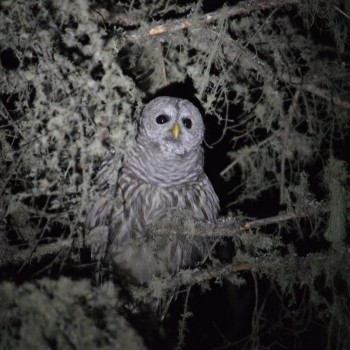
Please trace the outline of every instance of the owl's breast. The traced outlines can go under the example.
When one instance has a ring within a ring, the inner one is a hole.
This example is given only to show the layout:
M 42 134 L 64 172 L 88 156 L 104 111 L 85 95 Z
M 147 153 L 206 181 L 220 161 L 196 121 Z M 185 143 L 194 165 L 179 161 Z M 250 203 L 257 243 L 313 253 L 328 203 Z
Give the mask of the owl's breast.
M 180 186 L 173 186 L 169 188 L 165 188 L 150 184 L 146 186 L 144 194 L 143 193 L 140 214 L 142 213 L 145 225 L 148 225 L 157 221 L 163 218 L 177 209 L 187 209 L 194 214 L 192 217 L 200 221 L 214 221 L 216 218 L 218 210 L 218 200 L 214 191 L 208 181 L 210 188 L 206 188 L 202 182 L 198 182 L 196 183 L 191 183 L 183 184 Z
M 161 219 L 174 210 L 186 207 L 185 199 L 182 193 L 178 190 L 174 188 L 164 188 L 157 186 L 153 185 L 149 185 L 149 189 L 145 195 L 145 199 L 143 207 L 143 212 L 145 216 L 145 221 L 147 225 Z
M 114 211 L 115 214 L 112 220 L 111 229 L 113 240 L 124 242 L 133 237 L 135 232 L 144 232 L 149 225 L 163 218 L 177 209 L 187 209 L 191 213 L 193 218 L 199 221 L 215 221 L 219 208 L 219 201 L 210 182 L 204 173 L 195 181 L 188 182 L 175 186 L 164 187 L 145 182 L 126 169 L 125 168 L 119 180 L 119 192 L 118 196 L 122 198 L 123 205 L 119 209 Z
M 181 267 L 190 265 L 195 257 L 201 257 L 205 255 L 206 245 L 204 241 L 199 241 L 194 244 L 178 238 L 165 236 L 160 239 L 154 239 L 146 233 L 147 226 L 163 218 L 177 209 L 187 209 L 192 217 L 201 221 L 214 221 L 218 212 L 219 205 L 218 199 L 205 173 L 194 182 L 189 182 L 176 186 L 163 187 L 145 182 L 125 169 L 119 180 L 119 194 L 123 199 L 123 207 L 116 211 L 109 232 L 109 245 L 108 255 L 118 268 L 126 271 L 138 281 L 147 282 L 157 273 L 170 272 L 175 271 Z

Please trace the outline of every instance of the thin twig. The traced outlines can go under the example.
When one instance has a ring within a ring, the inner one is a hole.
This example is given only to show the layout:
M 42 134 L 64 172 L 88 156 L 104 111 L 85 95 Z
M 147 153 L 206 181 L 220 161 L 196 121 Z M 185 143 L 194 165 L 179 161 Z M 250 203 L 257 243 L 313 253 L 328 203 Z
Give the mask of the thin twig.
M 184 344 L 186 329 L 187 319 L 192 315 L 188 310 L 189 297 L 191 289 L 191 286 L 187 287 L 184 309 L 181 319 L 179 322 L 179 329 L 178 342 L 176 346 L 175 350 L 180 350 L 183 348 Z
M 236 151 L 237 156 L 236 159 L 220 172 L 220 176 L 223 176 L 228 172 L 245 157 L 249 157 L 252 153 L 254 153 L 258 152 L 260 148 L 270 142 L 277 137 L 277 133 L 275 133 L 258 143 L 241 149 L 237 152 Z
M 350 20 L 350 16 L 340 9 L 339 7 L 335 6 L 334 7 L 335 9 L 346 18 L 349 20 Z
M 280 174 L 281 172 L 280 183 L 280 204 L 284 204 L 284 190 L 285 186 L 286 158 L 286 154 L 289 147 L 290 131 L 293 121 L 297 114 L 298 106 L 298 101 L 300 93 L 300 89 L 297 89 L 294 95 L 292 103 L 289 108 L 288 114 L 285 118 L 285 122 L 282 139 L 281 169 Z
M 327 100 L 325 101 L 332 102 L 336 107 L 344 109 L 350 111 L 350 102 L 348 102 L 335 95 L 332 95 L 331 91 L 327 90 L 328 89 L 323 89 L 311 83 L 305 82 L 304 83 L 303 79 L 295 76 L 291 76 L 285 73 L 281 75 L 280 79 L 286 83 L 294 85 L 299 89 L 306 91 L 321 98 Z

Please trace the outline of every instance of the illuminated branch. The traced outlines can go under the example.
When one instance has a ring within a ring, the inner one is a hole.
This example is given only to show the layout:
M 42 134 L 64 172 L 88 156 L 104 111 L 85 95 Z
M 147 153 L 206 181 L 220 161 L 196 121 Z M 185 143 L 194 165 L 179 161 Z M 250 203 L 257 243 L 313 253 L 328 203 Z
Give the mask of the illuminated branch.
M 239 273 L 252 272 L 270 273 L 277 269 L 283 269 L 289 273 L 294 275 L 303 274 L 305 277 L 306 271 L 309 271 L 309 276 L 312 280 L 312 273 L 317 274 L 323 270 L 322 266 L 336 266 L 341 263 L 345 265 L 349 263 L 350 256 L 345 252 L 341 254 L 337 252 L 327 254 L 310 254 L 306 257 L 292 256 L 285 257 L 277 256 L 268 256 L 257 258 L 252 258 L 253 262 L 249 262 L 233 264 L 227 264 L 223 266 L 211 267 L 201 270 L 182 270 L 170 278 L 166 279 L 166 283 L 158 283 L 159 280 L 156 278 L 151 281 L 148 289 L 138 290 L 137 298 L 152 297 L 154 289 L 159 295 L 159 288 L 163 288 L 163 293 L 178 291 L 177 289 L 198 284 L 215 279 L 220 280 L 224 278 L 228 278 Z M 315 266 L 319 266 L 319 270 L 315 270 Z
M 74 248 L 80 248 L 92 246 L 96 241 L 101 240 L 101 230 L 96 230 L 89 233 L 85 241 L 79 239 L 75 240 L 71 239 L 59 240 L 53 243 L 39 245 L 35 248 L 21 249 L 14 246 L 0 246 L 0 267 L 12 264 L 16 265 L 27 262 L 33 259 L 55 254 L 63 250 L 68 250 Z M 308 216 L 327 211 L 324 207 L 310 211 L 306 211 L 299 213 L 288 213 L 282 214 L 272 217 L 250 221 L 240 226 L 232 219 L 225 219 L 225 221 L 217 224 L 198 224 L 195 235 L 202 237 L 211 237 L 215 238 L 226 237 L 230 237 L 252 229 L 279 223 Z M 176 228 L 160 226 L 157 224 L 151 227 L 150 232 L 155 235 L 178 235 Z
M 172 33 L 186 29 L 196 29 L 204 27 L 220 19 L 228 18 L 236 16 L 241 16 L 249 14 L 254 11 L 279 8 L 291 5 L 295 5 L 300 2 L 297 0 L 291 0 L 277 1 L 271 0 L 269 1 L 260 1 L 249 4 L 241 3 L 233 7 L 225 8 L 199 16 L 195 16 L 187 19 L 173 20 L 169 20 L 160 25 L 152 26 L 146 30 L 145 29 L 141 29 L 126 33 L 121 36 L 121 40 L 125 43 L 130 42 L 138 42 L 149 37 L 153 37 L 163 35 L 168 33 Z
M 185 29 L 190 30 L 204 28 L 218 20 L 238 16 L 247 15 L 255 11 L 280 8 L 293 5 L 298 5 L 300 1 L 294 0 L 272 1 L 260 1 L 249 4 L 245 3 L 211 12 L 204 15 L 190 17 L 185 19 L 171 20 L 166 21 L 162 24 L 151 26 L 147 29 L 143 28 L 127 32 L 118 33 L 117 38 L 119 41 L 119 47 L 123 46 L 127 43 L 139 43 L 147 39 L 181 31 Z M 232 62 L 238 58 L 240 59 L 242 67 L 253 69 L 263 78 L 270 81 L 276 77 L 273 69 L 260 59 L 248 49 L 232 39 L 223 49 L 225 56 Z M 299 77 L 291 77 L 286 74 L 282 74 L 282 76 L 278 76 L 277 78 L 288 84 L 298 85 L 298 88 L 309 92 L 329 102 L 342 109 L 350 110 L 350 103 L 337 96 L 333 96 L 330 91 L 326 90 L 306 81 L 304 83 Z M 110 24 L 113 24 L 116 20 L 108 11 L 103 10 L 101 14 L 94 12 L 94 19 L 102 18 Z M 193 43 L 195 48 L 207 51 L 210 48 L 211 42 L 201 42 Z M 112 39 L 107 46 L 110 48 L 114 44 Z M 136 25 L 140 23 L 134 21 L 132 25 Z M 122 16 L 118 14 L 118 22 Z

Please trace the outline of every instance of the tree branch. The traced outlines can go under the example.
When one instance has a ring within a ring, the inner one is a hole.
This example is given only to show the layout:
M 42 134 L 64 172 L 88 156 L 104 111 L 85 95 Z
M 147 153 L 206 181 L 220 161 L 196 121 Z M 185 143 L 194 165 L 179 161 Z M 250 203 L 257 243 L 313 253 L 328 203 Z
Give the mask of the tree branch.
M 158 289 L 163 287 L 163 294 L 167 292 L 176 291 L 181 288 L 191 285 L 198 284 L 215 279 L 229 278 L 231 276 L 241 272 L 252 271 L 260 272 L 268 275 L 277 270 L 283 269 L 286 271 L 294 273 L 296 277 L 299 273 L 313 280 L 312 274 L 316 275 L 324 271 L 325 267 L 330 268 L 334 267 L 334 271 L 339 266 L 349 266 L 350 262 L 350 257 L 348 252 L 338 253 L 340 252 L 331 252 L 327 254 L 309 254 L 305 257 L 296 256 L 290 255 L 285 257 L 279 256 L 268 256 L 257 258 L 252 258 L 253 262 L 248 262 L 233 264 L 227 264 L 223 266 L 211 267 L 201 270 L 180 270 L 177 274 L 166 279 L 165 283 L 159 284 L 158 278 L 154 278 L 150 283 L 149 288 L 138 291 L 138 298 L 149 297 L 153 295 L 153 287 L 156 286 L 157 291 L 157 295 L 161 294 Z
M 152 26 L 146 29 L 142 28 L 117 35 L 121 46 L 123 46 L 128 43 L 140 43 L 148 39 L 179 31 L 186 29 L 190 30 L 203 28 L 209 24 L 213 23 L 219 19 L 231 18 L 231 17 L 247 15 L 255 11 L 280 8 L 299 4 L 300 0 L 287 0 L 279 1 L 272 0 L 268 1 L 260 1 L 250 4 L 242 3 L 228 8 L 224 8 L 199 16 L 194 16 L 190 18 L 165 21 L 163 24 Z M 266 80 L 272 81 L 274 76 L 273 69 L 260 59 L 248 49 L 240 45 L 238 42 L 231 40 L 226 47 L 223 48 L 223 52 L 228 59 L 233 61 L 239 57 L 242 65 L 254 70 Z M 346 110 L 350 110 L 350 103 L 343 100 L 337 96 L 333 96 L 329 91 L 307 82 L 303 83 L 301 79 L 297 77 L 291 77 L 287 74 L 277 77 L 286 83 L 296 85 L 301 89 L 309 92 L 329 102 L 333 102 L 335 106 Z M 197 42 L 196 48 L 207 51 L 210 47 L 210 43 Z M 108 12 L 104 10 L 104 16 L 107 21 L 114 16 L 108 16 Z M 107 47 L 113 45 L 113 40 L 111 40 Z M 118 19 L 122 16 L 118 14 Z
M 0 246 L 0 267 L 12 264 L 16 265 L 30 261 L 34 259 L 58 253 L 64 249 L 81 248 L 93 246 L 100 238 L 101 230 L 95 230 L 88 235 L 85 241 L 79 239 L 75 240 L 71 239 L 64 239 L 48 244 L 39 244 L 33 252 L 33 248 L 21 249 L 14 246 Z M 226 219 L 216 224 L 205 224 L 199 223 L 196 228 L 195 236 L 204 237 L 213 237 L 217 238 L 224 237 L 230 237 L 252 229 L 279 223 L 291 220 L 309 216 L 328 211 L 325 207 L 321 207 L 317 209 L 307 210 L 297 213 L 288 213 L 282 214 L 272 217 L 250 221 L 242 225 L 238 225 L 234 219 Z M 155 224 L 150 230 L 155 235 L 178 235 L 178 230 L 174 227 L 166 227 Z
M 285 0 L 281 1 L 271 0 L 266 1 L 257 1 L 251 4 L 247 4 L 243 2 L 229 8 L 225 7 L 219 10 L 205 14 L 206 15 L 197 16 L 187 19 L 173 20 L 169 20 L 160 25 L 152 26 L 147 29 L 140 29 L 123 34 L 120 38 L 123 44 L 133 42 L 140 42 L 145 39 L 170 33 L 172 33 L 186 29 L 199 29 L 218 20 L 236 16 L 240 16 L 250 14 L 251 12 L 269 9 L 280 8 L 291 5 L 295 5 L 299 3 L 299 0 Z

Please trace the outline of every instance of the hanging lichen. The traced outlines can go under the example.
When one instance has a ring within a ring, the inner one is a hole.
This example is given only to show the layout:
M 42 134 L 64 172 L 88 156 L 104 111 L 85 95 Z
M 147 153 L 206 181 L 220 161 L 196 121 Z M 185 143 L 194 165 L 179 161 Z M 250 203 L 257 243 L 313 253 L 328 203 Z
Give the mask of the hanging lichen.
M 346 165 L 343 161 L 331 157 L 325 170 L 324 180 L 329 192 L 329 204 L 330 212 L 327 229 L 325 233 L 325 237 L 332 245 L 333 249 L 338 250 L 345 250 L 344 241 L 347 236 L 348 214 L 348 203 L 349 197 L 348 186 L 349 176 Z

